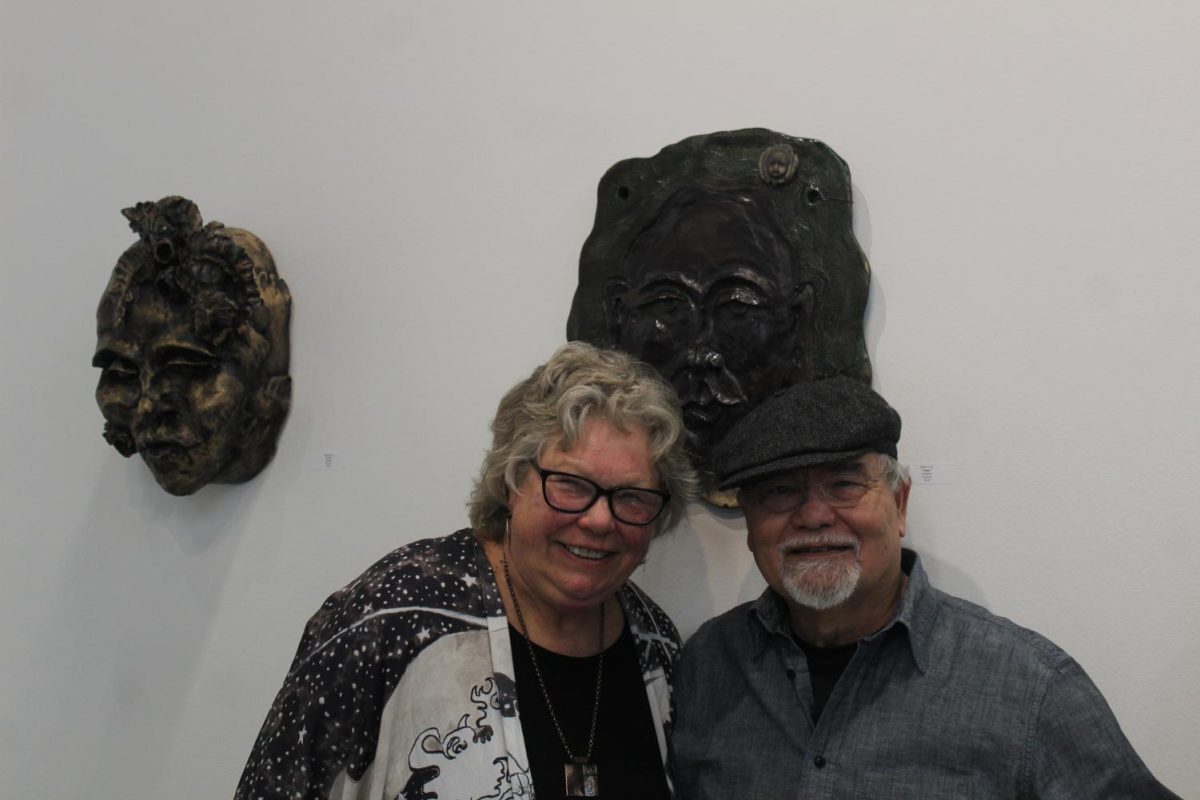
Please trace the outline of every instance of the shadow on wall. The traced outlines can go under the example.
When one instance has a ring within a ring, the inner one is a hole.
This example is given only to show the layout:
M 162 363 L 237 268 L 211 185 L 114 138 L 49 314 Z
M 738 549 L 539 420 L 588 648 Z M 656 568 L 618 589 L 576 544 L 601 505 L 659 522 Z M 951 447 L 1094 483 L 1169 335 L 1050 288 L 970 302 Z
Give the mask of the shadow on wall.
M 943 560 L 906 538 L 905 546 L 916 550 L 920 555 L 921 560 L 932 584 L 937 588 L 950 594 L 988 608 L 988 601 L 979 583 L 954 563 Z
M 181 710 L 190 694 L 218 610 L 244 518 L 253 508 L 254 485 L 211 486 L 196 496 L 182 498 L 165 495 L 144 469 L 110 469 L 102 471 L 84 518 L 96 521 L 81 530 L 71 551 L 63 585 L 48 588 L 48 603 L 44 674 L 61 709 L 47 709 L 39 716 L 46 721 L 76 719 L 70 730 L 38 731 L 35 749 L 45 745 L 91 762 L 63 774 L 87 780 L 87 785 L 59 787 L 64 796 L 118 797 L 128 792 L 130 776 L 150 791 L 167 777 L 154 775 L 155 765 L 166 766 L 176 729 L 183 725 Z
M 660 538 L 652 544 L 646 564 L 634 573 L 633 578 L 671 617 L 685 640 L 706 620 L 758 595 L 765 585 L 746 546 L 744 519 L 739 510 L 724 510 L 697 503 L 690 506 L 686 522 L 677 530 Z

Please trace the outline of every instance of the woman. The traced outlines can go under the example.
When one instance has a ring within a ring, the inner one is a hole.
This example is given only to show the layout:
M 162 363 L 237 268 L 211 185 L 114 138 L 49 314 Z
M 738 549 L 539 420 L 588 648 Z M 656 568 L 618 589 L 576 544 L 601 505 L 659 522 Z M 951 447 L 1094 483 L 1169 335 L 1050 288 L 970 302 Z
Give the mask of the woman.
M 514 798 L 588 796 L 619 798 L 669 798 L 664 769 L 671 679 L 680 639 L 667 616 L 626 579 L 645 556 L 651 539 L 678 523 L 697 482 L 684 451 L 684 432 L 674 391 L 646 366 L 623 354 L 571 342 L 504 396 L 492 426 L 494 438 L 470 502 L 471 529 L 402 546 L 328 600 L 309 622 L 291 670 L 267 717 L 238 787 L 237 798 L 406 798 Z

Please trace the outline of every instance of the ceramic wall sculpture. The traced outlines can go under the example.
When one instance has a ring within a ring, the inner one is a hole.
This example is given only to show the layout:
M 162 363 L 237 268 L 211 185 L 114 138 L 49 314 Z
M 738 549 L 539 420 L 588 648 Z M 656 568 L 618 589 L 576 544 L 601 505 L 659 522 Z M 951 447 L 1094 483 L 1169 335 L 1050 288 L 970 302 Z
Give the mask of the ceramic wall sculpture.
M 712 449 L 734 423 L 771 394 L 796 382 L 839 374 L 870 381 L 871 369 L 862 332 L 869 287 L 869 266 L 852 230 L 850 173 L 846 164 L 828 145 L 759 128 L 689 137 L 650 157 L 628 159 L 615 164 L 600 180 L 595 223 L 581 253 L 578 284 L 567 325 L 567 337 L 625 350 L 654 365 L 679 390 L 691 448 L 700 469 L 709 476 Z M 732 498 L 709 489 L 708 499 L 718 505 L 732 505 Z
M 119 257 L 97 311 L 97 346 L 92 364 L 102 370 L 95 397 L 105 419 L 104 438 L 125 457 L 139 453 L 161 487 L 172 495 L 190 495 L 209 483 L 242 483 L 256 476 L 271 459 L 290 406 L 289 346 L 290 294 L 263 242 L 251 232 L 213 222 L 204 225 L 195 203 L 176 195 L 122 210 L 139 239 Z

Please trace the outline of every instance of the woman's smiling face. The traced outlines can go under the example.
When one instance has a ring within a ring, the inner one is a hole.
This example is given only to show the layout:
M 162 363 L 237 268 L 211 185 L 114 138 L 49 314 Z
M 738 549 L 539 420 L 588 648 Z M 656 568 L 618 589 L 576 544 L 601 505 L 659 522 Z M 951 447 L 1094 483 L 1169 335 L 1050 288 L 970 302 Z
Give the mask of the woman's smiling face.
M 656 525 L 637 526 L 620 522 L 613 517 L 606 498 L 601 497 L 585 512 L 571 513 L 555 510 L 546 503 L 542 489 L 542 478 L 534 468 L 528 468 L 518 490 L 510 498 L 511 522 L 507 553 L 511 575 L 523 607 L 537 607 L 541 614 L 560 616 L 590 611 L 613 595 L 645 557 Z M 602 419 L 587 419 L 577 442 L 565 451 L 553 440 L 541 452 L 537 463 L 545 470 L 569 473 L 589 479 L 603 488 L 622 487 L 663 488 L 652 463 L 648 438 L 644 430 L 633 428 L 624 433 Z

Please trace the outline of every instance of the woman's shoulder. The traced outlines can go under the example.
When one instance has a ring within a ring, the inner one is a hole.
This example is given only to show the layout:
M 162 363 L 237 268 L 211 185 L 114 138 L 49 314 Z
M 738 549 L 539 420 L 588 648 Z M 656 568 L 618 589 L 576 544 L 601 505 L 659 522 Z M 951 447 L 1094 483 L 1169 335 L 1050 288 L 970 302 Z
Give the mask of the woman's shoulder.
M 399 546 L 378 560 L 343 589 L 351 589 L 362 586 L 378 586 L 380 578 L 404 574 L 458 574 L 477 571 L 476 560 L 481 551 L 481 545 L 471 529 L 466 528 L 446 536 L 421 539 Z
M 448 536 L 418 540 L 398 547 L 377 561 L 351 582 L 331 594 L 308 622 L 305 638 L 318 641 L 362 623 L 370 618 L 438 609 L 466 616 L 480 616 L 489 605 L 481 600 L 486 588 L 495 582 L 481 571 L 482 550 L 471 529 L 463 529 Z

